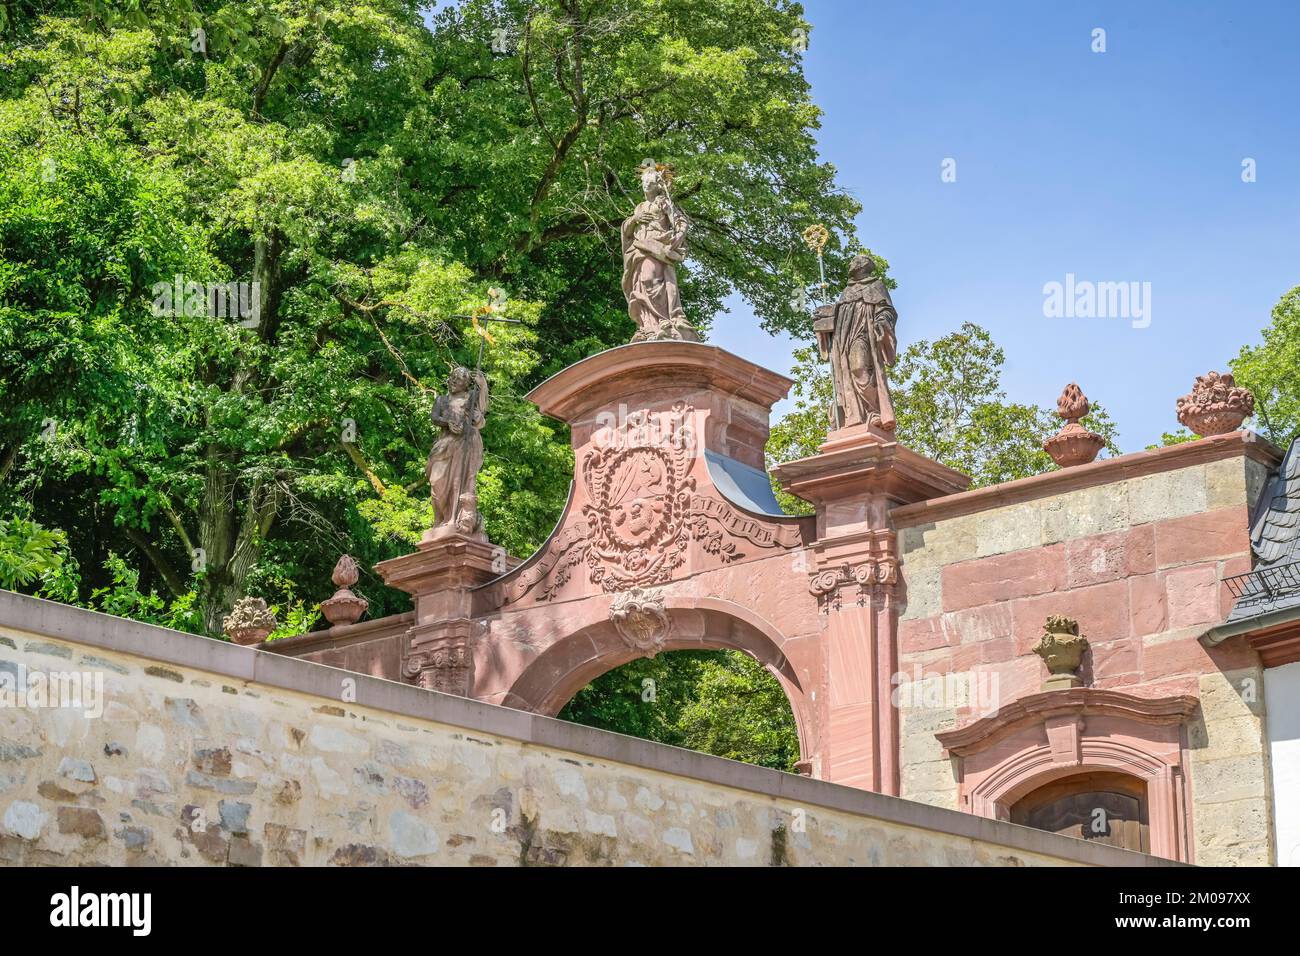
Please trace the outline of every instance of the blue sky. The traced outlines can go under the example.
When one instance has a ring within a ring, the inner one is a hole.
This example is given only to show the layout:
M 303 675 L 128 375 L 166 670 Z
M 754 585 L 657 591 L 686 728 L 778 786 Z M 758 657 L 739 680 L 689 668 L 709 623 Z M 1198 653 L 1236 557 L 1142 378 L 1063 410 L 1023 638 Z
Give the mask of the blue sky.
M 1004 385 L 1011 400 L 1049 405 L 1071 379 L 1112 412 L 1123 451 L 1138 450 L 1177 427 L 1173 406 L 1199 373 L 1223 368 L 1242 345 L 1257 342 L 1277 299 L 1300 280 L 1300 5 L 1294 2 L 1210 3 L 1092 3 L 809 0 L 804 6 L 812 27 L 804 63 L 815 101 L 825 112 L 818 138 L 823 158 L 837 166 L 840 182 L 863 203 L 858 236 L 891 262 L 901 344 L 943 335 L 969 320 L 986 327 L 1007 354 Z M 1076 280 L 1150 283 L 1150 325 L 1142 329 L 1123 318 L 1045 318 L 1043 284 Z M 791 340 L 765 335 L 742 300 L 715 321 L 711 341 L 778 371 L 789 371 Z M 1092 31 L 1106 30 L 1106 53 L 1092 53 Z M 956 182 L 941 182 L 941 163 L 956 159 Z M 1255 159 L 1256 182 L 1242 182 L 1242 160 Z

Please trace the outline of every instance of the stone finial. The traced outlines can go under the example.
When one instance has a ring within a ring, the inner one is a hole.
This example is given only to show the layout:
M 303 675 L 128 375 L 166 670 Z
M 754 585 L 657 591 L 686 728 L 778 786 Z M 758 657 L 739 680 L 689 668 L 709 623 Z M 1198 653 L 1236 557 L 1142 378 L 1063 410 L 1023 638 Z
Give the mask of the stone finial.
M 671 619 L 666 610 L 662 594 L 639 587 L 634 587 L 617 595 L 610 606 L 610 618 L 616 630 L 628 646 L 651 658 L 664 649 L 666 640 L 671 630 Z
M 356 562 L 350 555 L 343 554 L 335 566 L 332 576 L 333 583 L 339 590 L 329 599 L 320 603 L 321 610 L 327 621 L 333 624 L 351 624 L 356 622 L 364 613 L 368 607 L 368 601 L 349 590 L 359 581 L 359 568 Z
M 223 624 L 223 631 L 234 643 L 247 646 L 261 643 L 277 626 L 276 618 L 263 599 L 259 597 L 246 597 L 235 603 Z
M 1093 462 L 1106 442 L 1101 435 L 1089 431 L 1080 424 L 1080 420 L 1088 415 L 1090 408 L 1088 400 L 1077 384 L 1072 382 L 1063 391 L 1057 402 L 1057 413 L 1066 423 L 1058 433 L 1045 441 L 1043 447 L 1059 467 L 1067 467 Z
M 1086 638 L 1080 635 L 1077 621 L 1063 616 L 1051 615 L 1046 620 L 1044 635 L 1032 650 L 1045 662 L 1050 675 L 1041 688 L 1045 691 L 1071 688 L 1083 685 L 1077 672 L 1081 664 L 1083 654 L 1089 646 Z
M 1191 392 L 1177 400 L 1177 417 L 1179 422 L 1200 437 L 1229 433 L 1238 430 L 1245 419 L 1251 416 L 1254 410 L 1254 396 L 1249 390 L 1236 384 L 1232 374 L 1210 371 L 1206 375 L 1197 377 Z

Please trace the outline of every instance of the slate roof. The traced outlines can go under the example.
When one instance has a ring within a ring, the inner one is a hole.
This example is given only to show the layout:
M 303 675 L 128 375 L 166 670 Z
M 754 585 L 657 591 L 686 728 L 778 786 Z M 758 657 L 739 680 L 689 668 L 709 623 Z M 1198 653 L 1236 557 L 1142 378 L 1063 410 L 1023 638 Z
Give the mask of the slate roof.
M 1225 623 L 1239 622 L 1274 612 L 1295 608 L 1300 613 L 1300 438 L 1293 440 L 1281 464 L 1260 497 L 1251 530 L 1251 544 L 1255 559 L 1253 572 L 1244 581 L 1241 592 Z
M 705 457 L 710 476 L 719 492 L 730 501 L 749 511 L 774 517 L 788 517 L 777 500 L 766 472 L 706 449 Z

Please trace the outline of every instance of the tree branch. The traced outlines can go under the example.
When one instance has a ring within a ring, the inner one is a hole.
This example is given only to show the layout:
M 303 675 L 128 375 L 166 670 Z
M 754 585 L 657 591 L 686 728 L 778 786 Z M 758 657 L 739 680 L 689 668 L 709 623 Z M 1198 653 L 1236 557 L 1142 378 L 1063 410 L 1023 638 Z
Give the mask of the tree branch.
M 260 117 L 269 89 L 270 84 L 288 52 L 289 46 L 285 40 L 281 40 L 278 49 L 264 70 L 255 95 L 251 113 L 256 117 Z
M 126 532 L 127 536 L 146 556 L 159 572 L 168 588 L 176 598 L 188 593 L 186 582 L 167 561 L 161 550 L 146 538 L 142 532 L 135 528 L 127 527 Z
M 370 467 L 369 464 L 356 445 L 350 442 L 340 441 L 342 447 L 354 464 L 367 478 L 378 495 L 383 496 L 386 492 L 386 487 Z

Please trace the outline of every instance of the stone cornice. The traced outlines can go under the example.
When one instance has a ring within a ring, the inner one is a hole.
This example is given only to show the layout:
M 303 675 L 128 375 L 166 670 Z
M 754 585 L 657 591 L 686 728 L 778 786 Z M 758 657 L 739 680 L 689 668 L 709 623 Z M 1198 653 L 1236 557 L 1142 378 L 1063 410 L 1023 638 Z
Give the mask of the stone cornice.
M 601 352 L 568 366 L 534 388 L 526 397 L 547 416 L 572 423 L 611 398 L 641 391 L 695 387 L 706 388 L 752 401 L 768 409 L 786 396 L 794 383 L 791 379 L 770 371 L 716 346 L 680 341 L 654 341 L 629 344 Z
M 375 567 L 387 586 L 415 595 L 426 592 L 433 587 L 457 587 L 469 589 L 497 577 L 500 572 L 493 569 L 494 562 L 504 560 L 503 550 L 484 539 L 478 540 L 453 534 L 434 541 L 422 541 L 415 552 L 378 562 Z
M 895 527 L 902 528 L 989 510 L 1039 498 L 1235 457 L 1249 458 L 1274 469 L 1282 459 L 1282 451 L 1252 432 L 1238 431 L 1079 465 L 1009 482 L 899 506 L 890 513 Z
M 995 743 L 1000 737 L 1027 722 L 1040 723 L 1052 718 L 1069 715 L 1086 716 L 1104 715 L 1126 718 L 1140 723 L 1160 725 L 1180 724 L 1186 722 L 1198 707 L 1199 699 L 1186 695 L 1157 698 L 1144 698 L 1116 691 L 1081 687 L 1049 691 L 1021 698 L 1003 707 L 995 714 L 954 730 L 935 734 L 936 738 L 951 755 L 964 757 L 981 751 Z
M 967 476 L 916 453 L 898 442 L 868 439 L 856 444 L 833 447 L 829 442 L 817 456 L 778 464 L 771 470 L 785 491 L 813 502 L 839 499 L 847 495 L 882 494 L 891 501 L 916 502 L 940 496 L 950 496 L 970 484 Z

